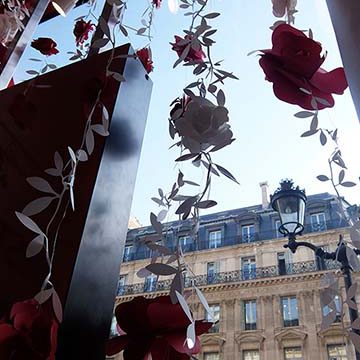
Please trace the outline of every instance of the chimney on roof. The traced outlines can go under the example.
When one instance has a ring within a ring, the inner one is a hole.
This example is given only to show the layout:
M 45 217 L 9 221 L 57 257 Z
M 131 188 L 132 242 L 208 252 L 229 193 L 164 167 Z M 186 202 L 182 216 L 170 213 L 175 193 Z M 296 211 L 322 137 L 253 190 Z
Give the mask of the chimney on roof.
M 268 192 L 268 182 L 266 181 L 264 182 L 260 182 L 259 184 L 261 188 L 262 194 L 262 207 L 263 209 L 267 209 L 269 207 Z

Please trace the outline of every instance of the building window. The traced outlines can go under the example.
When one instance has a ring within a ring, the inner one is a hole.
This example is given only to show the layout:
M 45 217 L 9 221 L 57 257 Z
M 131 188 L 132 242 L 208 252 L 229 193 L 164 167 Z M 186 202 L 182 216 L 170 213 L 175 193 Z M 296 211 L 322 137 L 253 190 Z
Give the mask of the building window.
M 285 236 L 279 232 L 279 229 L 281 225 L 281 221 L 280 220 L 276 220 L 275 223 L 275 228 L 276 238 L 281 238 Z
M 302 350 L 301 347 L 290 347 L 288 348 L 284 348 L 284 359 L 287 360 L 303 360 Z
M 179 239 L 179 244 L 181 247 L 183 251 L 189 251 L 193 250 L 192 247 L 192 238 L 188 235 L 182 235 L 184 236 L 179 236 L 178 241 Z
M 112 319 L 110 331 L 110 333 L 109 337 L 111 338 L 119 335 L 117 325 L 117 320 L 115 316 L 113 316 Z
M 209 353 L 204 353 L 204 360 L 220 360 L 220 356 L 219 353 L 213 352 Z
M 329 345 L 327 346 L 328 356 L 328 360 L 347 360 L 348 358 L 346 354 L 346 348 L 345 346 L 340 344 L 335 344 L 337 345 Z
M 341 317 L 342 307 L 340 298 L 337 294 L 334 299 L 336 315 L 335 322 L 339 322 L 341 321 Z M 327 305 L 323 307 L 322 312 L 323 310 L 323 315 L 324 317 L 328 315 L 329 313 L 333 311 L 331 307 L 328 305 Z
M 132 251 L 132 247 L 131 245 L 127 245 L 126 247 L 125 245 L 124 252 L 123 261 L 130 261 L 131 259 Z
M 257 318 L 256 307 L 256 300 L 250 300 L 248 301 L 244 301 L 243 303 L 244 323 L 244 329 L 247 330 L 256 330 L 256 322 Z
M 299 325 L 298 312 L 297 298 L 294 296 L 290 296 L 292 297 L 282 297 L 281 300 L 281 304 L 283 316 L 283 325 L 284 327 L 297 326 Z
M 242 279 L 244 280 L 255 279 L 256 277 L 256 262 L 255 257 L 250 257 L 248 258 L 243 258 L 242 261 Z
M 245 225 L 241 227 L 242 239 L 242 241 L 243 243 L 247 243 L 251 242 L 255 240 L 255 228 L 253 224 L 249 225 Z
M 211 312 L 211 314 L 210 314 L 206 312 L 206 320 L 210 322 L 215 322 L 211 329 L 210 327 L 209 333 L 218 333 L 220 328 L 220 305 L 218 304 L 211 304 L 213 305 L 209 305 Z
M 243 350 L 243 353 L 242 360 L 260 360 L 259 350 Z
M 325 214 L 323 213 L 314 213 L 316 214 L 311 214 L 311 225 L 312 231 L 325 231 L 326 229 L 326 223 Z
M 292 255 L 290 251 L 286 251 L 288 252 L 283 252 L 277 253 L 278 267 L 278 274 L 281 275 L 291 274 L 293 269 L 292 270 L 293 264 Z
M 117 295 L 119 295 L 120 296 L 125 294 L 125 290 L 126 282 L 127 275 L 121 275 L 119 278 L 118 284 L 118 288 Z
M 153 274 L 152 274 L 148 276 L 147 276 L 145 280 L 144 289 L 145 292 L 149 292 L 154 291 L 156 290 L 157 278 L 157 276 Z
M 207 264 L 207 283 L 209 284 L 218 282 L 218 275 L 220 271 L 220 263 L 218 262 L 210 262 L 208 263 Z
M 210 231 L 209 234 L 209 248 L 217 248 L 221 246 L 221 242 L 222 234 L 221 230 L 216 230 L 214 231 Z

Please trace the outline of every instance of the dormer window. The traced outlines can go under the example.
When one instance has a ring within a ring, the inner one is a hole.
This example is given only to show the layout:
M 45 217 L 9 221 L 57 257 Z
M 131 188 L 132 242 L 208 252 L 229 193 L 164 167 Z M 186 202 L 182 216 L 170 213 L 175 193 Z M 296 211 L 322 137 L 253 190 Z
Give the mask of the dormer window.
M 245 225 L 241 226 L 242 241 L 243 243 L 247 243 L 255 241 L 255 228 L 254 224 L 248 224 L 250 225 Z
M 320 231 L 324 231 L 327 229 L 326 224 L 326 222 L 325 213 L 321 212 L 322 213 L 317 213 L 311 214 L 310 219 L 311 217 L 311 225 L 312 231 L 316 232 Z

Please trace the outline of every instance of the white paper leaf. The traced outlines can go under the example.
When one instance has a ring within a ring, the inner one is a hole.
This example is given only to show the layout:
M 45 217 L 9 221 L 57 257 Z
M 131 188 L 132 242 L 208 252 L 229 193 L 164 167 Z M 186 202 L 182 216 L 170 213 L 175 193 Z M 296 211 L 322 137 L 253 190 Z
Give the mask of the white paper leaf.
M 179 303 L 181 306 L 184 312 L 187 316 L 190 321 L 193 322 L 193 318 L 192 317 L 191 312 L 186 301 L 182 295 L 177 291 L 175 292 L 178 299 Z
M 195 328 L 195 324 L 193 321 L 187 328 L 186 340 L 188 348 L 191 349 L 195 346 L 196 339 Z
M 166 218 L 168 211 L 166 210 L 162 210 L 158 213 L 157 218 L 157 219 L 160 223 L 161 222 Z
M 29 258 L 34 256 L 38 254 L 42 249 L 44 245 L 44 236 L 41 234 L 40 234 L 31 241 L 28 245 L 26 251 L 26 257 Z
M 94 136 L 91 128 L 89 128 L 86 135 L 86 146 L 88 154 L 91 155 L 94 149 Z
M 360 262 L 356 254 L 352 248 L 346 247 L 346 253 L 348 261 L 353 270 L 353 271 L 357 272 L 360 271 Z
M 210 317 L 214 323 L 215 321 L 214 314 L 212 310 L 211 310 L 205 297 L 202 293 L 198 287 L 194 286 L 196 292 L 199 299 L 206 311 L 210 316 Z
M 73 150 L 69 145 L 68 147 L 68 151 L 73 162 L 74 163 L 78 162 L 77 161 L 76 156 Z
M 69 189 L 70 194 L 70 198 L 71 204 L 73 211 L 75 211 L 75 207 L 74 198 L 73 186 L 70 186 Z
M 109 114 L 105 106 L 103 106 L 102 118 L 102 122 L 105 130 L 108 131 L 109 129 Z
M 61 171 L 63 170 L 63 162 L 62 158 L 58 152 L 56 151 L 54 155 L 54 162 L 57 169 Z
M 180 271 L 178 271 L 173 279 L 171 283 L 170 290 L 170 296 L 172 304 L 176 304 L 178 301 L 176 294 L 176 290 L 178 293 L 182 293 L 184 288 L 184 282 L 183 273 Z
M 46 173 L 52 176 L 59 176 L 61 175 L 61 171 L 55 168 L 48 168 L 50 169 L 46 169 L 45 172 Z
M 49 288 L 51 289 L 42 290 L 37 294 L 36 294 L 34 298 L 39 304 L 43 304 L 44 303 L 49 299 L 53 292 L 54 291 L 53 288 Z
M 156 275 L 161 275 L 166 276 L 175 274 L 177 271 L 175 268 L 169 265 L 160 263 L 154 263 L 146 266 L 145 268 L 151 272 Z
M 151 275 L 151 272 L 145 268 L 143 268 L 139 270 L 136 274 L 139 278 L 145 278 L 150 275 Z
M 98 134 L 102 136 L 108 136 L 109 134 L 109 132 L 105 130 L 104 126 L 101 124 L 94 124 L 96 125 L 92 125 L 91 128 L 94 131 Z
M 88 156 L 86 152 L 83 150 L 81 149 L 77 151 L 77 159 L 78 157 L 79 161 L 83 161 L 83 162 L 88 160 Z
M 46 209 L 55 198 L 56 197 L 41 197 L 31 202 L 23 209 L 22 213 L 28 216 L 31 216 L 39 213 Z
M 57 293 L 54 288 L 52 296 L 52 302 L 53 308 L 55 315 L 59 322 L 60 323 L 62 322 L 63 312 L 62 305 L 59 297 Z
M 19 220 L 21 221 L 23 225 L 34 232 L 38 234 L 43 234 L 43 233 L 36 223 L 31 219 L 27 216 L 19 212 L 14 211 Z
M 54 195 L 58 195 L 48 182 L 46 180 L 39 177 L 30 177 L 26 179 L 29 184 L 36 189 L 42 192 L 56 194 Z

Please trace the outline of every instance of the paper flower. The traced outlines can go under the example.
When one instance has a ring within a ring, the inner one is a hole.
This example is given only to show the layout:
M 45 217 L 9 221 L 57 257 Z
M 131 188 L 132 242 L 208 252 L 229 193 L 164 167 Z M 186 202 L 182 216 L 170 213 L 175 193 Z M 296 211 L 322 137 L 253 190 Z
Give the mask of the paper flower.
M 342 95 L 347 87 L 347 82 L 343 68 L 337 68 L 329 72 L 326 71 L 321 67 L 326 57 L 321 55 L 322 49 L 321 44 L 309 38 L 301 31 L 287 24 L 282 24 L 275 28 L 272 37 L 273 46 L 271 50 L 262 50 L 261 58 L 259 62 L 266 76 L 266 80 L 272 82 L 275 96 L 281 100 L 292 104 L 296 104 L 305 109 L 313 110 L 312 98 L 315 97 L 325 100 L 317 103 L 319 110 L 334 105 L 333 93 Z
M 40 360 L 55 360 L 55 354 L 57 343 L 56 341 L 57 335 L 58 324 L 51 312 L 46 310 L 44 305 L 40 306 L 37 301 L 32 299 L 26 301 L 15 303 L 12 307 L 9 319 L 0 321 L 0 359 L 5 360 L 21 360 L 25 359 Z
M 157 8 L 160 8 L 162 0 L 152 0 L 153 5 Z
M 192 36 L 188 35 L 185 36 L 185 38 L 181 38 L 181 37 L 176 35 L 175 38 L 175 43 L 171 43 L 172 47 L 172 51 L 173 49 L 178 55 L 180 57 L 187 46 L 190 44 L 190 47 L 188 52 L 184 59 L 185 62 L 188 62 L 201 63 L 205 57 L 205 53 L 203 51 L 200 42 L 197 40 L 196 42 L 192 42 Z
M 59 52 L 57 48 L 56 50 L 57 43 L 50 38 L 39 38 L 37 39 L 32 41 L 31 46 L 32 47 L 37 50 L 40 51 L 43 55 L 50 56 Z
M 76 45 L 78 46 L 84 43 L 84 41 L 88 40 L 89 34 L 94 28 L 94 24 L 91 23 L 91 21 L 85 22 L 82 18 L 75 23 L 73 33 L 76 39 Z
M 197 354 L 200 350 L 200 340 L 196 336 L 196 341 L 193 348 L 189 349 L 186 344 L 186 332 L 190 321 L 179 304 L 172 304 L 169 296 L 162 296 L 152 299 L 147 299 L 143 297 L 137 297 L 131 301 L 118 305 L 115 311 L 116 318 L 119 326 L 126 335 L 123 335 L 110 339 L 107 344 L 106 351 L 109 356 L 114 355 L 124 350 L 123 356 L 124 360 L 147 359 L 151 355 L 152 360 L 185 360 L 189 359 L 191 354 Z M 196 321 L 195 326 L 195 331 L 197 336 L 207 332 L 213 324 L 209 322 Z
M 136 54 L 142 63 L 147 72 L 149 73 L 153 71 L 153 64 L 151 50 L 150 48 L 143 48 L 141 49 L 136 51 Z
M 230 144 L 233 140 L 232 139 L 233 134 L 228 123 L 228 110 L 223 106 L 217 106 L 207 99 L 200 97 L 196 97 L 187 103 L 181 114 L 180 111 L 172 112 L 172 116 L 176 131 L 182 138 L 182 143 L 185 148 L 189 149 L 191 153 L 198 153 L 205 150 L 211 146 L 218 146 Z

